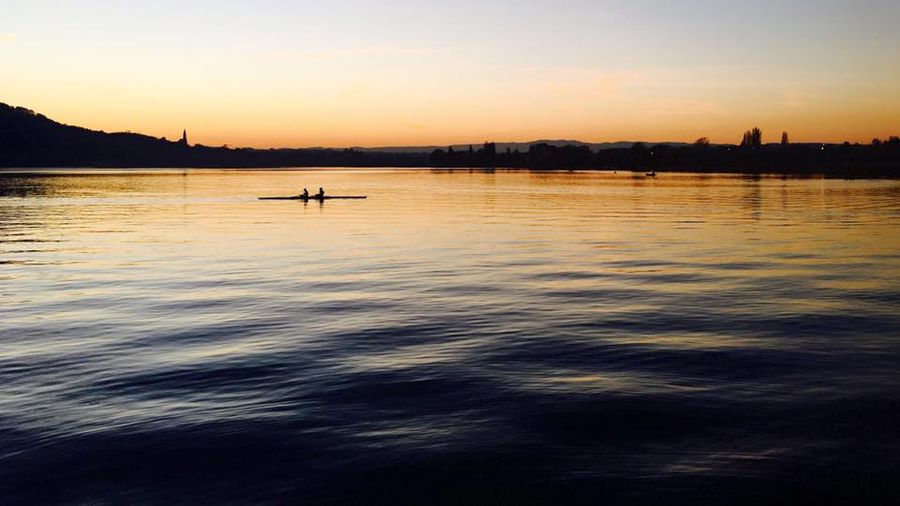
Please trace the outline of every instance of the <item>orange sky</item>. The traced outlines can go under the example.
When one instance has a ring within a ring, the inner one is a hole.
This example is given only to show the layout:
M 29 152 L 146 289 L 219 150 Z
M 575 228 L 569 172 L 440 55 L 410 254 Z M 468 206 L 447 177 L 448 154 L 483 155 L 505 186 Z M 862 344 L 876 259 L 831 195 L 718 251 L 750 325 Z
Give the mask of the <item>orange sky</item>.
M 127 6 L 102 2 L 29 2 L 11 7 L 0 22 L 0 54 L 6 71 L 0 86 L 0 101 L 31 108 L 61 122 L 110 131 L 133 131 L 176 139 L 186 127 L 192 143 L 239 146 L 370 146 L 468 143 L 543 139 L 689 141 L 705 135 L 715 142 L 739 142 L 742 131 L 759 125 L 766 141 L 777 141 L 786 129 L 793 141 L 860 142 L 900 133 L 900 59 L 896 58 L 900 9 L 895 2 L 875 2 L 866 9 L 835 1 L 739 6 L 700 1 L 688 6 L 657 2 L 637 2 L 624 6 L 609 2 L 463 2 L 452 7 L 403 1 L 388 6 L 365 0 L 354 0 L 335 5 L 271 0 L 254 7 L 225 4 L 212 11 L 199 2 L 160 2 Z

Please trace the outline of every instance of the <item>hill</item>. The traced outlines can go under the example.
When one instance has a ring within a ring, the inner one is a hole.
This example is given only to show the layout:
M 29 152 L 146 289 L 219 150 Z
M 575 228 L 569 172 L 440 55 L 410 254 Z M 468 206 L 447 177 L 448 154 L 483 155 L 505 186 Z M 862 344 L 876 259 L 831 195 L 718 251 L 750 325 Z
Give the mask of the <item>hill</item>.
M 59 123 L 28 109 L 0 103 L 0 167 L 120 167 L 125 168 L 174 167 L 246 168 L 297 167 L 391 167 L 490 168 L 497 167 L 543 169 L 609 169 L 806 173 L 822 173 L 853 177 L 881 176 L 900 177 L 900 138 L 895 137 L 869 145 L 833 144 L 762 144 L 758 128 L 741 146 L 673 143 L 587 143 L 571 140 L 539 141 L 528 143 L 486 143 L 478 147 L 467 145 L 436 147 L 264 149 L 192 146 L 184 139 L 175 141 L 134 133 L 107 133 Z
M 61 124 L 31 110 L 0 103 L 0 167 L 224 167 L 348 166 L 420 166 L 427 163 L 427 154 L 385 153 L 363 153 L 352 150 L 318 148 L 308 149 L 262 149 L 191 146 L 185 141 L 175 141 L 132 133 L 109 133 Z

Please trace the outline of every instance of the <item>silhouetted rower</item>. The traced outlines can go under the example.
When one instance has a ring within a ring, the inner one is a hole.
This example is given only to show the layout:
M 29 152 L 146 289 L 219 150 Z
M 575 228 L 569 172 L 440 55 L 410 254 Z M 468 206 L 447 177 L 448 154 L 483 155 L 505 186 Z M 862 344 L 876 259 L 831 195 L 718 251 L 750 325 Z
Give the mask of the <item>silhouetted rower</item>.
M 302 198 L 307 199 L 309 198 L 308 188 L 304 188 L 302 193 L 300 195 Z
M 320 187 L 317 194 L 316 193 L 316 198 L 322 199 L 324 197 L 325 193 L 324 189 L 321 187 Z

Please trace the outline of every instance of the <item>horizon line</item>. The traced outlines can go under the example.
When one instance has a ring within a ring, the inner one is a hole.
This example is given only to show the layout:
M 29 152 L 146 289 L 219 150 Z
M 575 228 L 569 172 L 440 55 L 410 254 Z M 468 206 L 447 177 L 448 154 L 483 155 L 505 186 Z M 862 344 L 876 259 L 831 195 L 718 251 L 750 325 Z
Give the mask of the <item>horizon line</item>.
M 500 145 L 506 144 L 529 145 L 544 143 L 595 145 L 633 144 L 660 145 L 694 145 L 701 139 L 707 139 L 709 146 L 740 146 L 739 142 L 710 142 L 706 136 L 701 136 L 693 141 L 658 140 L 618 140 L 612 141 L 557 138 L 542 138 L 524 141 L 504 140 L 505 141 L 488 140 L 469 142 L 412 144 L 364 145 L 360 144 L 344 145 L 298 145 L 238 146 L 227 143 L 216 145 L 199 143 L 187 144 L 191 146 L 199 146 L 213 148 L 269 150 L 304 150 L 352 150 L 356 149 L 373 151 L 386 150 L 431 150 L 461 147 L 466 148 L 470 146 L 475 149 L 489 143 Z M 170 142 L 180 142 L 176 140 L 171 140 L 166 136 L 160 136 L 128 130 L 109 131 L 61 122 L 31 108 L 0 102 L 0 104 L 11 108 L 24 110 L 64 126 L 84 129 L 107 134 L 125 134 L 140 135 Z M 794 145 L 867 145 L 871 143 L 844 141 L 807 141 L 789 142 Z M 875 137 L 871 140 L 885 141 L 895 136 L 889 135 L 883 138 Z M 762 143 L 764 145 L 779 145 L 780 141 Z M 183 132 L 188 128 L 182 127 Z

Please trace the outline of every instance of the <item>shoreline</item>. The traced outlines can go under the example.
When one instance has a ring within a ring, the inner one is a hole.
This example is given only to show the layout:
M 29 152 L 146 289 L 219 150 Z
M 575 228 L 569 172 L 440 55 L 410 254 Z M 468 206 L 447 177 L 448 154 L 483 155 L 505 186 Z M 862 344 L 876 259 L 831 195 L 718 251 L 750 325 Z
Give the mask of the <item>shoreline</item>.
M 849 174 L 845 172 L 823 171 L 750 171 L 726 168 L 703 170 L 696 168 L 661 168 L 657 167 L 637 168 L 576 168 L 572 169 L 515 167 L 452 167 L 388 165 L 378 166 L 287 166 L 170 166 L 36 166 L 0 167 L 0 175 L 53 175 L 57 174 L 72 175 L 96 173 L 147 174 L 171 173 L 176 174 L 187 171 L 234 172 L 265 172 L 269 171 L 302 172 L 345 170 L 353 172 L 380 170 L 446 172 L 472 172 L 481 173 L 504 172 L 565 173 L 589 173 L 627 174 L 640 179 L 651 179 L 644 173 L 651 170 L 661 177 L 668 174 L 683 175 L 764 177 L 768 178 L 787 177 L 798 179 L 849 179 L 900 180 L 900 172 L 882 173 L 861 170 L 859 173 Z

